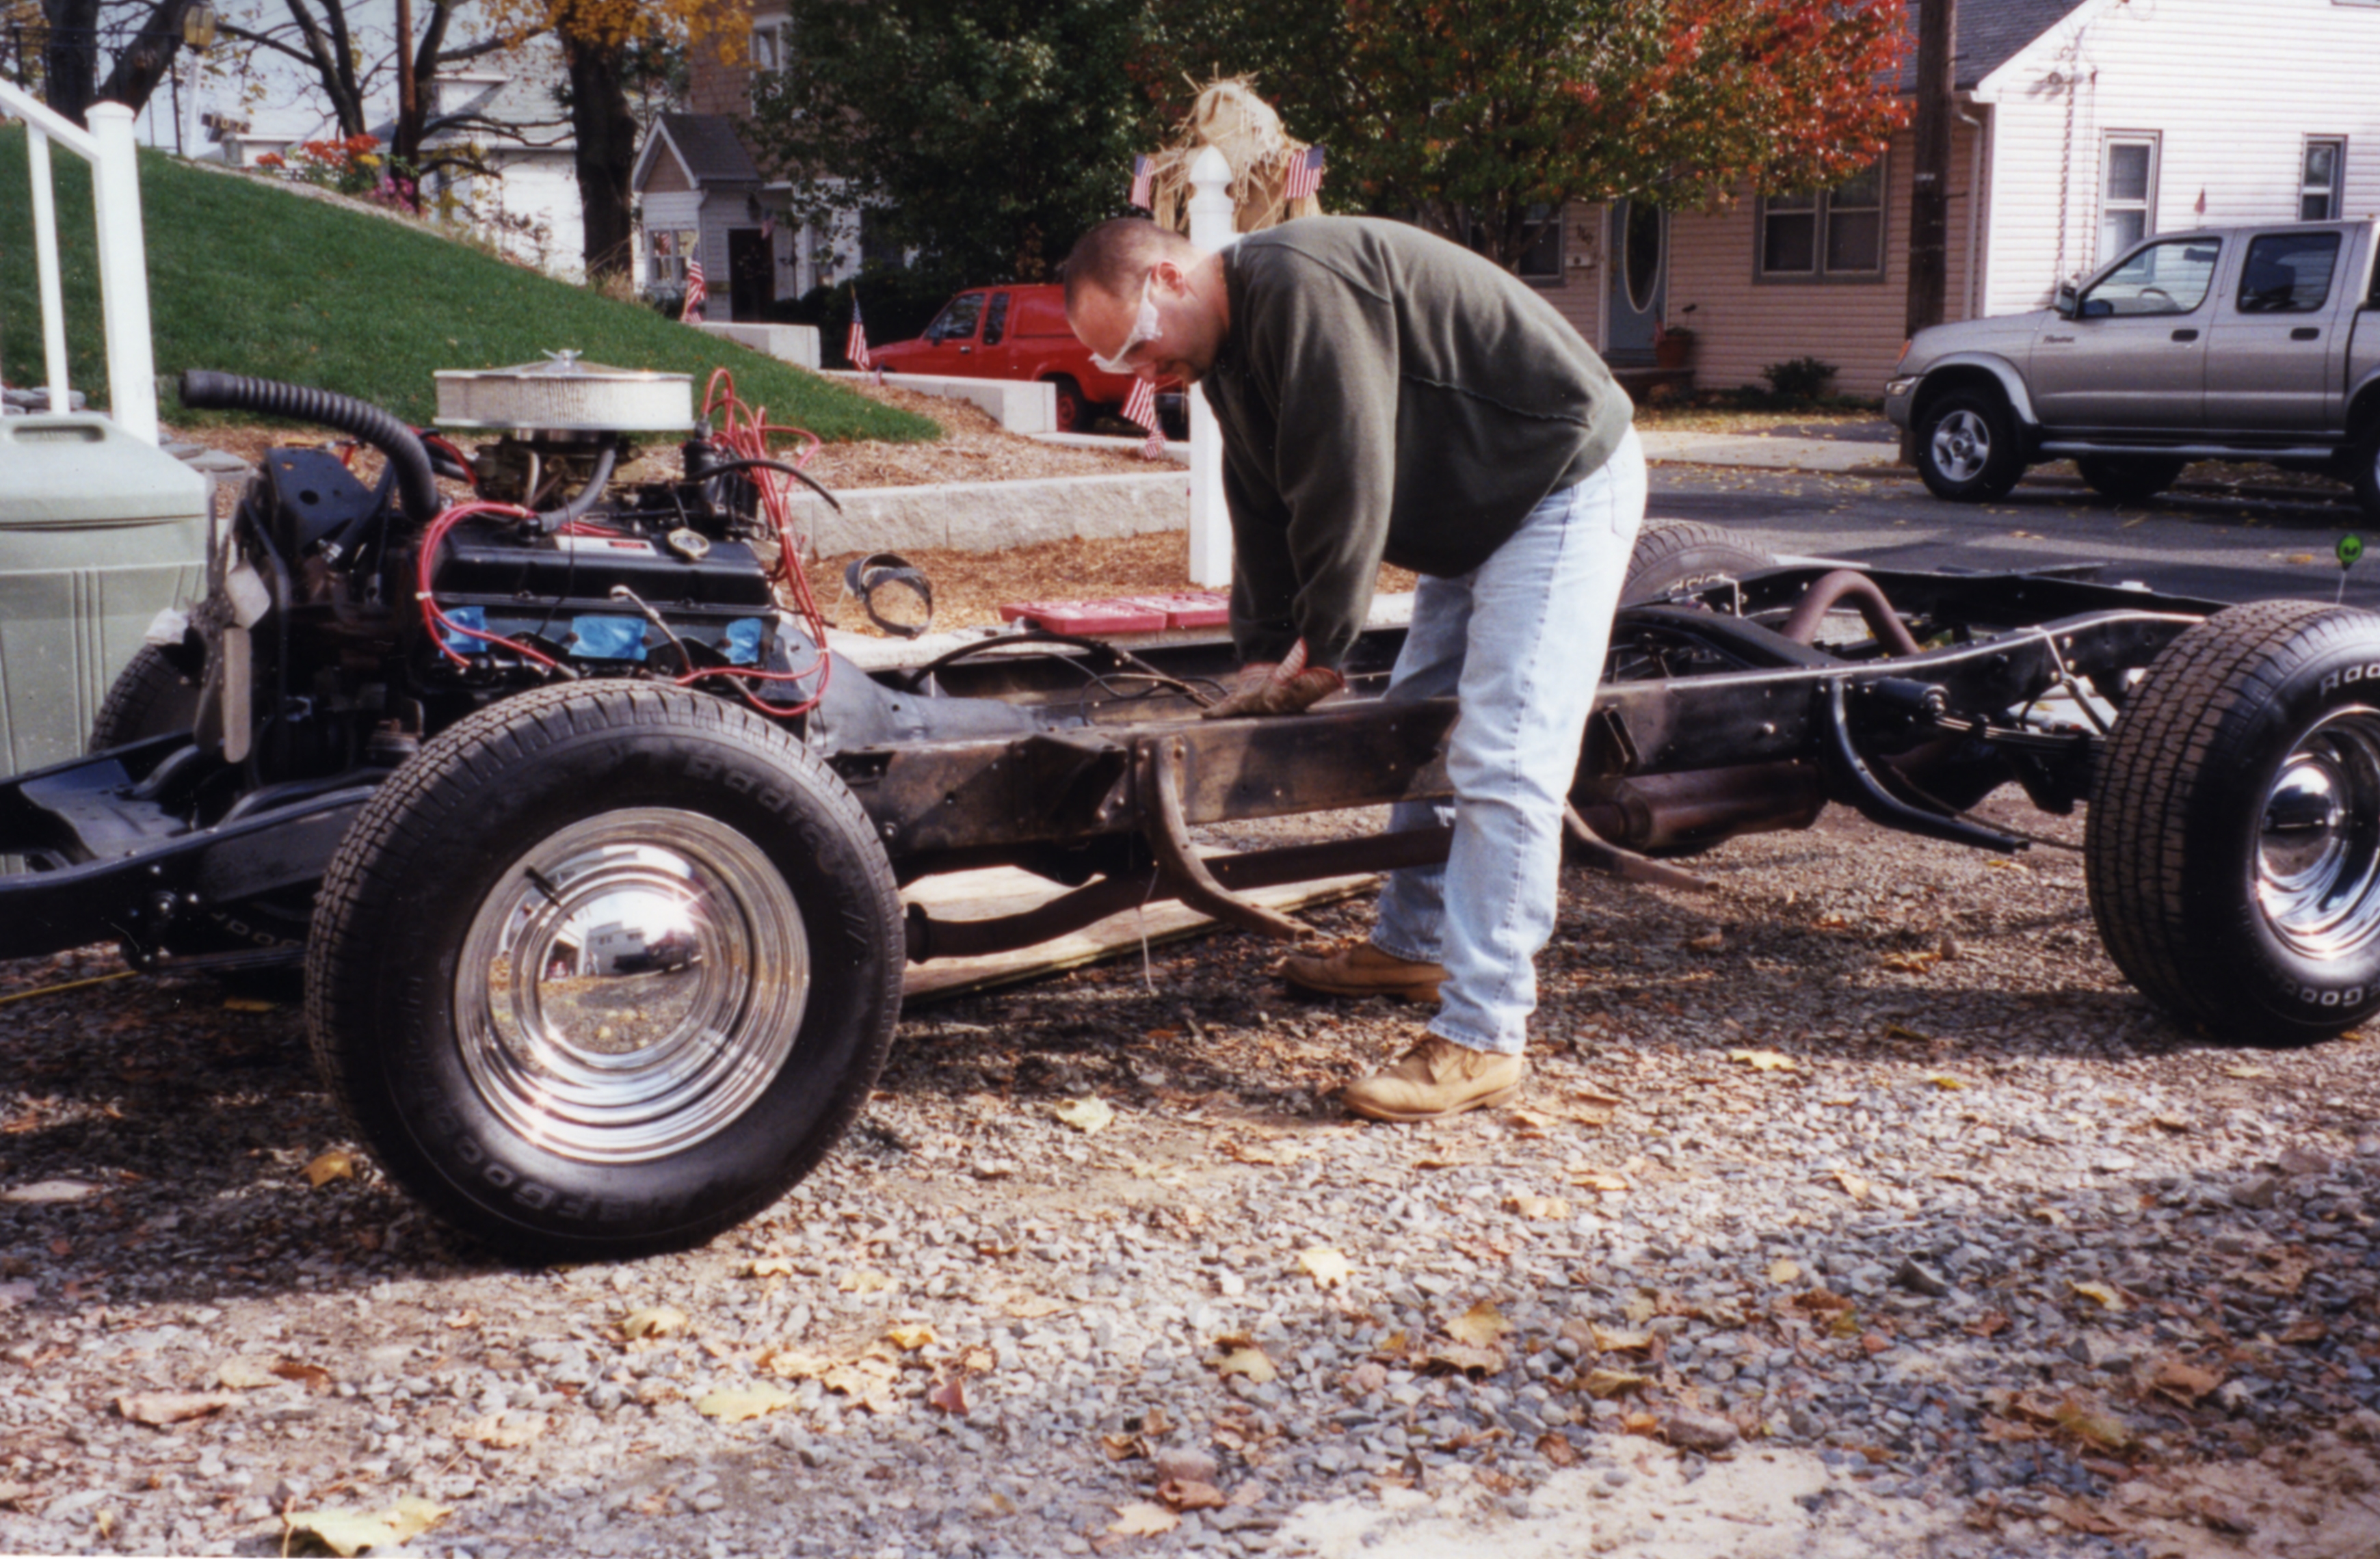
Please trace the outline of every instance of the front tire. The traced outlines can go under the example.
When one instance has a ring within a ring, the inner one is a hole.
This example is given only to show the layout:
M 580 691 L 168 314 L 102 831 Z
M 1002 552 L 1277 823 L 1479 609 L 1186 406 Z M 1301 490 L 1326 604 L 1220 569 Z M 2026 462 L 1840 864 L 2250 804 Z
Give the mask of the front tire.
M 2374 414 L 2353 457 L 2352 481 L 2357 497 L 2368 519 L 2375 525 L 2380 525 L 2380 414 Z
M 183 657 L 154 645 L 143 645 L 115 679 L 94 719 L 86 751 L 96 754 L 153 737 L 188 731 L 196 720 L 201 692 L 197 676 L 182 669 Z
M 2380 1001 L 2380 615 L 2315 603 L 2269 600 L 2228 610 L 2184 632 L 2158 656 L 2130 699 L 2104 755 L 2086 820 L 2085 875 L 2092 911 L 2111 958 L 2139 989 L 2180 1018 L 2244 1043 L 2304 1043 L 2355 1028 Z
M 1995 392 L 1954 389 L 1929 404 L 1918 421 L 1915 458 L 1922 479 L 1936 496 L 1950 502 L 1973 502 L 1996 501 L 2011 490 L 2026 467 L 2014 418 L 2003 398 Z
M 614 1258 L 698 1242 L 759 1212 L 816 1166 L 856 1115 L 881 1065 L 898 1013 L 905 951 L 897 891 L 867 816 L 831 771 L 790 734 L 721 699 L 686 691 L 616 686 L 545 688 L 487 708 L 443 731 L 374 796 L 334 856 L 319 898 L 308 956 L 308 1019 L 315 1054 L 358 1130 L 394 1178 L 443 1216 L 516 1260 Z
M 2188 463 L 2180 457 L 2146 455 L 2140 456 L 2086 455 L 2076 457 L 2076 466 L 2084 482 L 2095 491 L 2119 503 L 2143 503 L 2173 486 Z

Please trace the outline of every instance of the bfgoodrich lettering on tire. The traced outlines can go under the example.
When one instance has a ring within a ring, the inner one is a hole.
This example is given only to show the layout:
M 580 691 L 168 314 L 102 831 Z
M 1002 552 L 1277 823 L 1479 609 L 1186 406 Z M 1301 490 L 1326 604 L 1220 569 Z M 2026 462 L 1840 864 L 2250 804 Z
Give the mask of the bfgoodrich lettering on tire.
M 2380 1002 L 2380 615 L 2306 602 L 2270 601 L 2228 610 L 2184 632 L 2150 666 L 2111 736 L 2086 817 L 2086 878 L 2091 905 L 2108 952 L 2142 992 L 2180 1017 L 2241 1042 L 2289 1043 L 2324 1038 L 2362 1023 Z
M 757 1213 L 815 1166 L 856 1115 L 880 1068 L 897 1012 L 904 960 L 898 901 L 888 864 L 865 815 L 832 772 L 788 733 L 721 699 L 691 692 L 617 685 L 546 688 L 492 707 L 443 732 L 374 796 L 332 863 L 318 901 L 309 953 L 309 1023 L 316 1054 L 357 1127 L 390 1174 L 442 1215 L 514 1259 L 613 1257 L 698 1241 Z

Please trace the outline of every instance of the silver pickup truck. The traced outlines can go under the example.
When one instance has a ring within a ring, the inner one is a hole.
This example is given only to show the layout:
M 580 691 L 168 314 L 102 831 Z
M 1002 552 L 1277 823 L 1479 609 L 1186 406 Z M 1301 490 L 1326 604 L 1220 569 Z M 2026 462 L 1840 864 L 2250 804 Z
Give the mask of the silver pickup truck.
M 1977 502 L 2005 496 L 2030 464 L 2071 457 L 2091 487 L 2117 500 L 2143 500 L 2168 487 L 2190 460 L 2262 461 L 2351 481 L 2366 512 L 2380 518 L 2380 224 L 2369 221 L 2206 229 L 2149 237 L 2082 283 L 2060 285 L 2051 309 L 1930 327 L 1912 339 L 1886 388 L 1887 416 L 1913 437 L 1913 459 L 1929 489 L 1943 499 Z

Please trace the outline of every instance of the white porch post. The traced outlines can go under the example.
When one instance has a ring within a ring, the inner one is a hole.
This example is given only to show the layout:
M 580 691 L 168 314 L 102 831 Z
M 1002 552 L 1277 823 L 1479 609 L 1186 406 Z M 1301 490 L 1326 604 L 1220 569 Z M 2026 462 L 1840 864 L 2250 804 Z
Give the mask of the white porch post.
M 27 139 L 38 292 L 42 317 L 48 410 L 61 414 L 68 409 L 69 379 L 67 347 L 55 221 L 49 138 L 38 125 L 27 124 Z
M 129 432 L 153 445 L 159 441 L 154 365 L 132 110 L 120 103 L 103 102 L 91 106 L 87 116 L 98 151 L 92 168 L 101 287 L 109 375 L 111 417 Z
M 1189 396 L 1191 498 L 1188 534 L 1190 580 L 1196 586 L 1212 588 L 1228 586 L 1232 576 L 1232 538 L 1223 492 L 1221 450 L 1214 414 L 1202 390 Z M 1227 191 L 1232 175 L 1227 159 L 1211 145 L 1196 158 L 1189 176 L 1194 191 L 1189 206 L 1189 240 L 1209 253 L 1224 248 L 1236 240 L 1234 205 Z

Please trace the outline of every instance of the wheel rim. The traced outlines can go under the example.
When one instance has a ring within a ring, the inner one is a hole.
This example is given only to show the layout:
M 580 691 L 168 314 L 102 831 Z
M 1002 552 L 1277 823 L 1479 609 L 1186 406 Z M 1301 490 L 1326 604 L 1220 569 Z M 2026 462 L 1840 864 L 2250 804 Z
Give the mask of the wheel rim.
M 1963 408 L 1949 412 L 1937 423 L 1931 441 L 1932 456 L 1938 470 L 1951 480 L 1962 482 L 1973 479 L 1983 471 L 1990 457 L 1991 435 L 1989 426 L 1978 412 Z
M 2341 958 L 2380 938 L 2380 711 L 2360 707 L 2332 713 L 2294 743 L 2267 788 L 2260 812 L 2254 885 L 2260 912 L 2277 937 L 2301 956 L 2322 960 Z
M 608 812 L 549 836 L 511 864 L 481 904 L 463 945 L 454 986 L 460 1057 L 482 1102 L 524 1139 L 574 1160 L 613 1164 L 652 1161 L 698 1144 L 736 1120 L 774 1081 L 794 1045 L 809 988 L 808 949 L 802 915 L 782 876 L 755 843 L 718 821 L 680 810 L 652 808 Z

